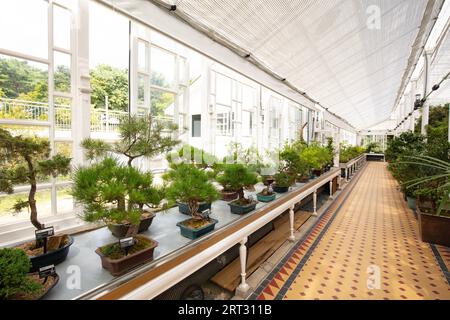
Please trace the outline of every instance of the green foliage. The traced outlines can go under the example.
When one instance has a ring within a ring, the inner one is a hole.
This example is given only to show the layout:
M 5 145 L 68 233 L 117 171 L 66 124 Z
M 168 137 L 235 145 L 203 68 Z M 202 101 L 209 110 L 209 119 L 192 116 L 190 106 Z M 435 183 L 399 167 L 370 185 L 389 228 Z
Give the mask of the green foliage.
M 340 163 L 345 163 L 355 158 L 356 158 L 365 152 L 365 148 L 358 146 L 354 146 L 342 144 L 340 148 L 340 155 L 339 153 L 340 159 Z
M 122 155 L 128 158 L 127 164 L 131 166 L 134 159 L 142 157 L 152 158 L 160 154 L 168 152 L 180 142 L 173 138 L 173 133 L 177 130 L 177 126 L 166 122 L 158 121 L 151 116 L 147 119 L 136 115 L 133 115 L 119 125 L 120 141 L 113 143 L 109 143 L 102 141 L 89 138 L 83 140 L 81 145 L 84 149 L 86 153 L 86 157 L 90 160 L 98 159 L 107 156 L 108 152 L 111 152 Z
M 31 263 L 26 253 L 22 250 L 10 248 L 0 249 L 0 299 L 8 299 L 13 297 L 18 294 L 32 294 L 37 292 L 42 289 L 42 285 L 31 279 L 27 275 L 31 267 Z
M 375 142 L 370 142 L 372 143 L 367 144 L 365 148 L 366 148 L 366 153 L 381 153 L 382 151 L 380 146 L 379 143 Z
M 93 70 L 90 71 L 92 93 L 91 94 L 91 102 L 95 108 L 105 108 L 105 96 L 108 96 L 109 105 L 112 110 L 127 111 L 128 109 L 128 70 L 122 70 L 106 64 L 97 65 Z
M 174 167 L 163 176 L 164 180 L 169 183 L 166 190 L 166 197 L 169 202 L 169 206 L 174 204 L 178 201 L 188 204 L 191 214 L 194 218 L 203 219 L 203 217 L 197 213 L 198 207 L 200 202 L 212 202 L 220 198 L 220 196 L 218 192 L 210 181 L 208 176 L 205 172 L 190 164 L 180 163 Z
M 333 156 L 330 152 L 327 147 L 323 147 L 319 144 L 317 142 L 313 142 L 312 144 L 305 148 L 301 152 L 301 158 L 305 161 L 309 168 L 319 170 L 323 168 L 332 161 Z
M 244 187 L 251 186 L 257 183 L 258 181 L 256 173 L 252 171 L 246 166 L 242 164 L 237 163 L 235 164 L 224 164 L 223 172 L 218 175 L 216 179 L 219 184 L 221 184 L 226 191 L 233 191 L 238 192 L 239 196 L 239 200 L 244 198 Z
M 51 176 L 56 177 L 59 175 L 67 175 L 70 170 L 70 165 L 71 159 L 58 154 L 50 158 L 50 144 L 48 139 L 35 137 L 15 136 L 11 135 L 7 130 L 0 128 L 0 192 L 13 193 L 13 188 L 15 184 L 26 183 L 30 185 L 30 190 L 28 200 L 20 200 L 14 207 L 15 210 L 20 210 L 28 206 L 30 209 L 30 217 L 31 221 L 36 228 L 40 229 L 42 226 L 37 218 L 37 210 L 35 198 L 38 178 L 43 178 Z
M 424 152 L 425 146 L 425 141 L 424 137 L 419 134 L 414 133 L 410 131 L 401 133 L 398 137 L 393 137 L 388 143 L 385 153 L 386 160 L 393 163 L 400 157 L 403 155 L 407 155 L 420 154 Z
M 279 172 L 274 176 L 276 185 L 280 187 L 288 187 L 292 185 L 293 181 L 293 180 L 292 176 L 291 176 L 285 172 Z
M 74 182 L 72 192 L 73 197 L 79 202 L 84 205 L 85 210 L 81 216 L 82 219 L 89 222 L 102 221 L 106 223 L 130 223 L 136 225 L 139 223 L 142 210 L 144 205 L 158 205 L 162 199 L 162 192 L 152 186 L 153 178 L 151 172 L 143 173 L 132 167 L 119 164 L 116 160 L 108 157 L 100 162 L 89 167 L 83 167 L 77 168 L 73 178 Z
M 299 145 L 294 145 L 296 144 L 291 145 L 285 144 L 285 145 L 279 154 L 280 162 L 280 170 L 285 172 L 295 179 L 299 176 L 303 176 L 308 174 L 309 169 L 308 164 L 306 159 L 302 157 L 302 153 L 306 148 L 299 149 Z

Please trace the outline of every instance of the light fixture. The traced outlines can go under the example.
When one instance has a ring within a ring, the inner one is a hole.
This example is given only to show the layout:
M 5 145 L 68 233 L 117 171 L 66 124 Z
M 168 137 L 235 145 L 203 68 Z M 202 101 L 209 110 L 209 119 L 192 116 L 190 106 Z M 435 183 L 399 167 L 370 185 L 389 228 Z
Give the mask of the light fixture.
M 423 103 L 421 99 L 421 94 L 416 94 L 416 99 L 414 103 L 414 110 L 417 110 L 422 107 Z

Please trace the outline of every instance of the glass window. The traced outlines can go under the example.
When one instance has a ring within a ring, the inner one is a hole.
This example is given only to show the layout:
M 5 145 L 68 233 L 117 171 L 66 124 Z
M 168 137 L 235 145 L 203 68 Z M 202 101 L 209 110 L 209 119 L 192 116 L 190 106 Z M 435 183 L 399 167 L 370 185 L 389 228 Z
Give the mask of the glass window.
M 242 104 L 243 108 L 248 108 L 246 109 L 254 108 L 256 105 L 256 90 L 250 86 L 244 85 L 242 87 Z
M 62 187 L 57 187 L 57 212 L 61 214 L 68 213 L 72 212 L 74 208 L 74 200 L 72 196 L 71 195 L 71 187 L 69 186 L 60 186 Z
M 246 111 L 242 111 L 242 135 L 245 136 L 252 136 L 253 134 L 253 112 Z
M 145 98 L 146 76 L 139 74 L 138 77 L 138 105 L 143 106 L 144 106 L 145 102 Z
M 216 118 L 216 122 L 217 126 L 216 127 L 218 136 L 219 135 L 226 136 L 230 136 L 234 135 L 234 112 L 232 112 L 230 108 L 222 107 L 221 109 L 219 105 L 219 110 L 218 110 Z
M 192 137 L 201 137 L 201 115 L 197 114 L 198 115 L 192 115 Z
M 48 58 L 48 2 L 41 0 L 0 0 L 0 47 L 6 49 L 42 58 Z
M 89 1 L 89 58 L 91 82 L 91 103 L 94 108 L 99 109 L 105 109 L 107 102 L 109 110 L 120 113 L 125 117 L 129 109 L 128 85 L 129 55 L 129 20 L 122 15 L 94 1 Z
M 147 62 L 149 60 L 147 59 L 148 55 L 148 43 L 144 41 L 140 40 L 138 40 L 138 67 L 140 71 L 148 72 L 148 64 Z
M 71 64 L 71 55 L 56 51 L 54 53 L 54 91 L 69 93 L 71 90 L 71 74 L 70 70 Z
M 174 102 L 175 104 L 175 94 L 155 89 L 151 89 L 151 113 L 156 116 L 173 116 L 175 107 Z
M 53 36 L 54 46 L 60 48 L 70 50 L 71 44 L 71 36 L 70 38 L 71 32 L 71 12 L 68 10 L 57 5 L 53 5 Z
M 26 60 L 9 57 L 10 56 L 0 55 L 0 119 L 35 120 L 48 121 L 48 66 L 45 64 L 36 63 Z
M 231 106 L 231 93 L 232 83 L 231 79 L 222 75 L 217 73 L 216 76 L 216 103 L 225 104 L 223 105 Z
M 181 57 L 179 59 L 178 69 L 179 75 L 179 83 L 185 85 L 187 84 L 187 79 L 188 81 L 186 74 L 187 70 L 187 62 L 185 58 Z
M 152 85 L 164 88 L 175 88 L 175 68 L 176 56 L 173 54 L 159 48 L 155 47 L 151 47 L 151 83 Z
M 71 122 L 71 99 L 62 97 L 55 97 L 54 101 L 55 111 L 55 138 L 71 138 L 71 127 L 72 129 Z

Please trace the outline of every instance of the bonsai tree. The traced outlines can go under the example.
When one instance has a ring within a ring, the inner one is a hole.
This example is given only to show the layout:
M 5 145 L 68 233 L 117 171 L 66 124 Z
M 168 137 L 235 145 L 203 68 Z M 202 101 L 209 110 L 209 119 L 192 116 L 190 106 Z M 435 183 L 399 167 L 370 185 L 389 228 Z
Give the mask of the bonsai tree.
M 74 182 L 72 192 L 73 197 L 79 202 L 84 205 L 85 209 L 81 216 L 83 220 L 90 222 L 102 221 L 108 224 L 131 224 L 135 227 L 139 225 L 144 205 L 158 205 L 162 199 L 162 191 L 157 189 L 152 186 L 152 182 L 153 178 L 151 172 L 144 173 L 135 168 L 119 164 L 117 160 L 108 157 L 98 163 L 94 164 L 89 167 L 83 167 L 77 168 L 73 178 Z M 130 228 L 128 236 L 136 234 L 137 228 Z
M 23 250 L 9 248 L 0 249 L 0 300 L 9 299 L 17 295 L 30 295 L 38 293 L 39 291 L 43 289 L 43 285 L 27 275 L 31 267 L 31 263 L 29 258 Z
M 194 166 L 184 163 L 180 163 L 173 168 L 162 177 L 169 183 L 166 189 L 166 197 L 169 202 L 169 206 L 177 202 L 181 202 L 187 204 L 190 213 L 193 219 L 198 220 L 203 220 L 206 218 L 198 212 L 199 204 L 202 202 L 212 202 L 220 198 L 220 196 L 218 192 L 210 181 L 208 175 L 202 170 Z
M 302 157 L 298 149 L 295 145 L 290 145 L 286 144 L 280 152 L 279 156 L 281 161 L 280 164 L 281 166 L 280 171 L 283 171 L 292 176 L 294 181 L 298 176 L 302 176 L 308 173 L 308 166 L 306 162 Z
M 113 143 L 109 143 L 101 140 L 97 140 L 89 138 L 82 141 L 81 146 L 86 150 L 86 157 L 90 160 L 94 160 L 100 158 L 104 158 L 109 153 L 115 153 L 126 157 L 128 166 L 132 166 L 132 162 L 136 159 L 142 157 L 146 157 L 151 158 L 163 153 L 169 152 L 175 146 L 179 143 L 179 140 L 173 139 L 174 135 L 178 128 L 177 126 L 166 121 L 160 121 L 156 119 L 151 115 L 146 118 L 137 115 L 133 115 L 119 125 L 120 141 Z
M 311 145 L 301 151 L 301 156 L 307 164 L 310 169 L 316 170 L 320 170 L 331 161 L 329 160 L 332 159 L 332 155 L 330 155 L 326 148 L 321 146 L 317 143 L 312 143 Z
M 14 185 L 26 183 L 30 185 L 30 189 L 27 200 L 20 200 L 16 202 L 13 208 L 14 212 L 19 212 L 25 208 L 29 209 L 31 223 L 38 229 L 42 229 L 43 225 L 39 222 L 35 196 L 36 196 L 38 179 L 44 179 L 50 176 L 67 175 L 70 171 L 70 165 L 71 159 L 61 155 L 51 156 L 51 148 L 48 139 L 36 137 L 13 136 L 9 131 L 0 128 L 0 192 L 4 192 L 10 194 L 14 192 Z
M 245 198 L 244 187 L 256 184 L 258 181 L 256 173 L 252 171 L 247 167 L 245 165 L 236 163 L 237 164 L 226 164 L 224 167 L 223 173 L 219 174 L 216 179 L 218 183 L 222 185 L 226 191 L 234 191 L 238 193 L 238 198 L 237 202 L 241 204 L 247 204 L 253 202 Z
M 282 187 L 287 187 L 291 186 L 292 182 L 292 178 L 288 173 L 284 172 L 277 172 L 279 173 L 275 174 L 275 181 L 277 186 Z

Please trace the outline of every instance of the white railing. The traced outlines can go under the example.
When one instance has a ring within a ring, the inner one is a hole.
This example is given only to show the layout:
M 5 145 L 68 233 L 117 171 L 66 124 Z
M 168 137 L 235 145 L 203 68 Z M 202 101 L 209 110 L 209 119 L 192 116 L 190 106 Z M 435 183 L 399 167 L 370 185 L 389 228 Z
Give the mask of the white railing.
M 15 120 L 49 121 L 49 108 L 48 103 L 20 100 L 16 99 L 0 98 L 0 119 Z M 119 123 L 129 118 L 129 113 L 125 111 L 110 110 L 91 108 L 90 123 L 91 132 L 99 132 L 103 133 L 118 132 Z M 57 130 L 71 130 L 71 105 L 55 104 L 55 126 Z M 173 116 L 163 116 L 155 118 L 159 121 L 167 123 L 173 122 Z M 140 116 L 146 116 L 143 112 Z

